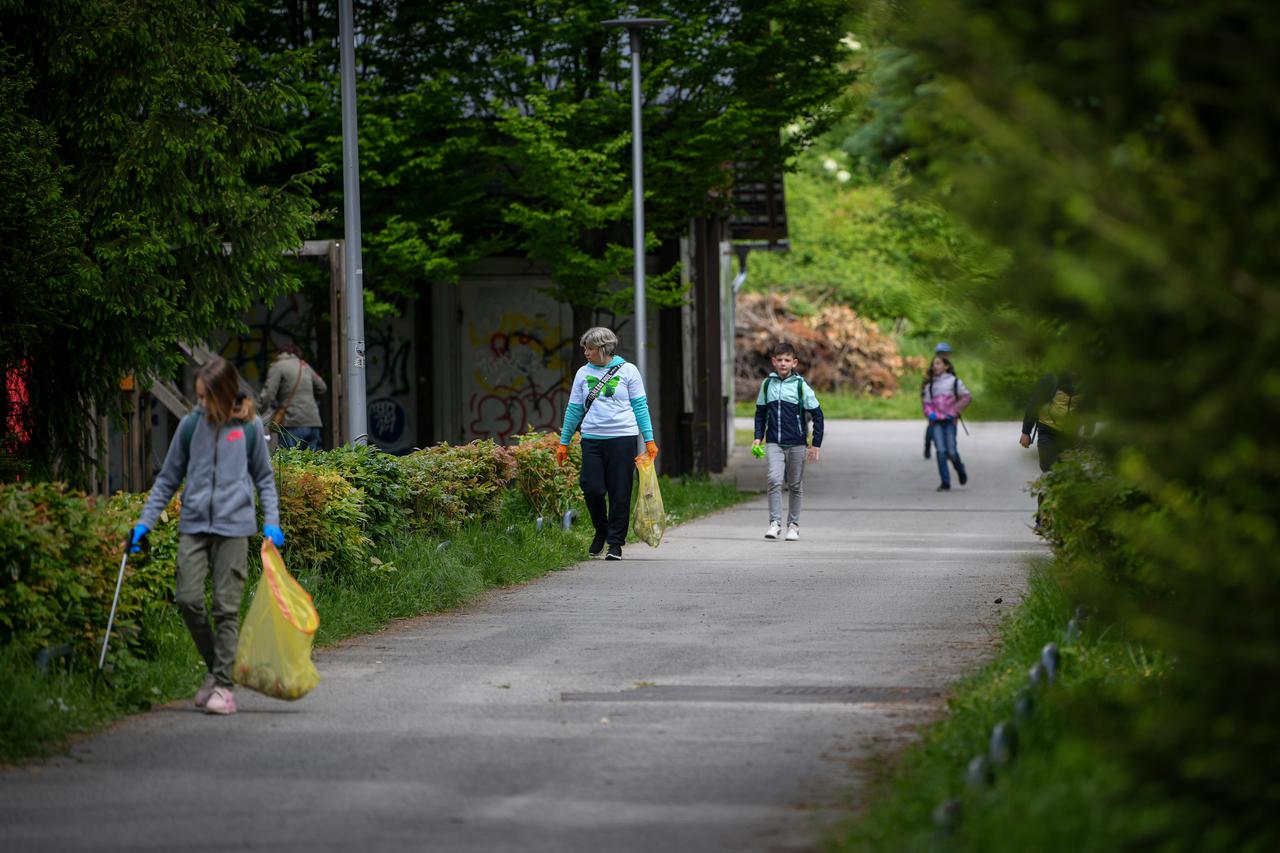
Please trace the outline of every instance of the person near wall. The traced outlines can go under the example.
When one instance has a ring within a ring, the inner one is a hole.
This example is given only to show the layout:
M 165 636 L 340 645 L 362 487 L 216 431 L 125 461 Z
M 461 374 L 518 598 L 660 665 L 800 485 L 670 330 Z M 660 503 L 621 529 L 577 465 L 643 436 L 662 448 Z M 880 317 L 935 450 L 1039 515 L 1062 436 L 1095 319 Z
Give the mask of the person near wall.
M 172 440 L 163 465 L 131 535 L 131 550 L 138 551 L 179 487 L 185 482 L 181 505 L 175 589 L 176 604 L 208 671 L 194 698 L 194 706 L 210 714 L 227 715 L 237 713 L 231 674 L 238 643 L 239 612 L 247 570 L 248 537 L 257 531 L 253 494 L 255 487 L 263 507 L 263 535 L 282 548 L 285 537 L 280 525 L 277 491 L 263 424 L 255 414 L 253 401 L 239 392 L 239 375 L 234 365 L 217 356 L 200 367 L 195 382 L 198 406 L 182 420 Z M 211 572 L 213 584 L 212 607 L 213 628 L 205 599 L 205 583 Z
M 594 558 L 604 553 L 607 560 L 620 560 L 628 528 L 638 439 L 642 435 L 651 461 L 658 455 L 642 377 L 637 367 L 615 354 L 619 339 L 611 329 L 595 326 L 583 334 L 580 343 L 587 361 L 575 375 L 556 453 L 558 462 L 563 465 L 568 459 L 568 446 L 579 427 L 582 432 L 582 464 L 579 482 L 595 532 L 588 554 Z
M 286 448 L 298 446 L 310 450 L 321 450 L 321 419 L 318 397 L 327 391 L 326 383 L 302 357 L 301 349 L 291 341 L 281 345 L 269 369 L 267 379 L 260 399 L 261 409 L 273 412 L 269 418 L 274 428 L 281 430 L 281 445 Z

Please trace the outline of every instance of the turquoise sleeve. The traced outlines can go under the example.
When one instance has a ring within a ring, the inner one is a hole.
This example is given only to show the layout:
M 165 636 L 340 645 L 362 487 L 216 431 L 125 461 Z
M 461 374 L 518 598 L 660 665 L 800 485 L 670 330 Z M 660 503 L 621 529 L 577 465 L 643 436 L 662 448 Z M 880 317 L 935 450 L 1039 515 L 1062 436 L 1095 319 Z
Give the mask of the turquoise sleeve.
M 645 441 L 653 441 L 653 431 L 649 409 L 647 403 L 647 396 L 630 400 L 631 407 L 635 415 L 639 429 Z
M 805 386 L 805 391 L 804 408 L 810 410 L 818 408 L 820 405 L 815 393 L 810 385 L 806 381 Z
M 572 437 L 577 430 L 584 416 L 584 407 L 578 403 L 569 403 L 566 410 L 561 435 L 561 444 L 567 445 L 571 443 Z

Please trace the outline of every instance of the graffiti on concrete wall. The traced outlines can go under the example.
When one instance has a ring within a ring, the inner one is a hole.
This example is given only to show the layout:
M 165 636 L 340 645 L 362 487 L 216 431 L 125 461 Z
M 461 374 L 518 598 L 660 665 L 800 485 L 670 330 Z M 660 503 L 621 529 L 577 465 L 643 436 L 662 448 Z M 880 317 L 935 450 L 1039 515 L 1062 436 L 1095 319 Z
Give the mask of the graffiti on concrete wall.
M 367 418 L 370 441 L 385 450 L 392 452 L 411 449 L 416 436 L 411 414 L 414 410 L 413 353 L 413 330 L 411 317 L 369 321 L 366 325 L 366 384 Z M 305 299 L 295 294 L 276 300 L 273 305 L 259 305 L 245 318 L 248 333 L 232 334 L 211 342 L 214 350 L 233 363 L 250 384 L 259 389 L 264 385 L 271 359 L 281 343 L 294 341 L 307 353 L 316 352 Z M 330 365 L 311 363 L 326 380 L 330 381 Z M 329 419 L 329 407 L 321 405 L 322 418 Z
M 569 384 L 564 356 L 571 344 L 556 318 L 515 312 L 501 314 L 494 328 L 483 331 L 471 324 L 468 345 L 478 357 L 472 379 L 474 390 L 469 396 L 467 432 L 472 438 L 492 438 L 504 443 L 529 427 L 543 431 L 559 429 L 561 416 L 568 402 Z
M 366 372 L 367 422 L 370 441 L 384 450 L 392 452 L 409 449 L 414 441 L 414 432 L 411 428 L 414 392 L 412 379 L 413 363 L 413 347 L 412 326 L 409 320 L 397 319 L 367 325 L 366 330 Z
M 271 357 L 278 345 L 284 342 L 295 342 L 305 351 L 314 351 L 311 332 L 308 326 L 302 298 L 296 295 L 279 298 L 274 305 L 258 305 L 244 318 L 249 332 L 242 334 L 227 334 L 210 341 L 213 350 L 236 366 L 241 375 L 254 386 L 260 388 L 265 382 Z

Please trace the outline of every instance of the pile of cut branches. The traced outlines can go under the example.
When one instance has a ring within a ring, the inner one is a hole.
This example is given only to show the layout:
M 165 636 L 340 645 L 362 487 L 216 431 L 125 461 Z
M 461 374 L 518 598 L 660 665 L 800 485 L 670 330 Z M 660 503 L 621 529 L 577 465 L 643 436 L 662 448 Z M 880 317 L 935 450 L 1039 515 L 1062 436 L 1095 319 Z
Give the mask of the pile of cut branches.
M 906 374 L 924 371 L 923 359 L 901 355 L 893 338 L 845 305 L 828 304 L 804 316 L 793 310 L 787 297 L 777 294 L 743 293 L 738 296 L 736 307 L 735 395 L 738 400 L 751 399 L 758 393 L 761 380 L 771 372 L 770 352 L 775 342 L 786 341 L 796 348 L 800 364 L 798 370 L 814 388 L 820 391 L 833 390 L 888 397 L 898 392 L 900 378 Z

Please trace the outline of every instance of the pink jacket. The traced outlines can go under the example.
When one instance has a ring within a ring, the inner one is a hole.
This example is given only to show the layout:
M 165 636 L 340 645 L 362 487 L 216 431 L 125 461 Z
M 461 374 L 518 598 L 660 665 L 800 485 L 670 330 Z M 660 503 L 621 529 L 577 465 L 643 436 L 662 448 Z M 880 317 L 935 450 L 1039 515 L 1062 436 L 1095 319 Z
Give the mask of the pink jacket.
M 927 418 L 931 412 L 939 419 L 944 420 L 957 418 L 971 402 L 972 396 L 961 380 L 953 374 L 945 373 L 936 377 L 922 389 L 922 409 Z

